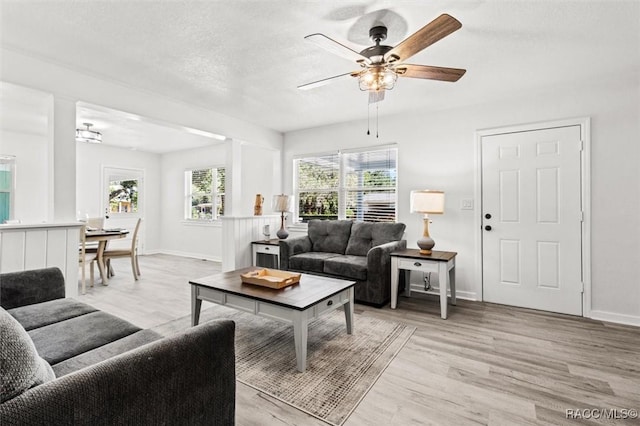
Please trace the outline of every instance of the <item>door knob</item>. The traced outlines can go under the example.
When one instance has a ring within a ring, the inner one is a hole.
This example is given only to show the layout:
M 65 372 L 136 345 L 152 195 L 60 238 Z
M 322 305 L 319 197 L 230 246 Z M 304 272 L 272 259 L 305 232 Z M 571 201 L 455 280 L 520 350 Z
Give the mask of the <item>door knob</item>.
M 487 231 L 491 231 L 492 229 L 493 228 L 489 225 L 488 225 L 483 228 Z
M 485 218 L 487 219 L 491 219 L 492 215 L 488 213 L 486 215 L 485 213 Z

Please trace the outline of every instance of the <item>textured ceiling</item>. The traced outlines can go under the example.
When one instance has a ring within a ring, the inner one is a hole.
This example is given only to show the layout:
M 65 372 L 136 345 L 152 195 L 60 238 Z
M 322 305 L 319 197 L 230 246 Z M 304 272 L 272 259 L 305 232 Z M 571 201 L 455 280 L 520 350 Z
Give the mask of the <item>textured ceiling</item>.
M 304 36 L 318 31 L 360 50 L 368 45 L 367 30 L 379 22 L 390 27 L 386 44 L 394 45 L 442 13 L 448 13 L 462 21 L 463 28 L 413 57 L 410 62 L 467 69 L 467 73 L 457 84 L 401 78 L 380 107 L 381 115 L 419 109 L 427 111 L 490 101 L 565 85 L 596 84 L 614 79 L 637 79 L 640 62 L 640 1 L 499 1 L 495 0 L 439 1 L 300 1 L 284 0 L 242 1 L 1 1 L 1 40 L 4 47 L 210 109 L 282 132 L 367 117 L 367 95 L 357 89 L 357 81 L 342 81 L 308 91 L 296 90 L 298 85 L 358 68 L 347 60 L 333 55 L 304 40 Z

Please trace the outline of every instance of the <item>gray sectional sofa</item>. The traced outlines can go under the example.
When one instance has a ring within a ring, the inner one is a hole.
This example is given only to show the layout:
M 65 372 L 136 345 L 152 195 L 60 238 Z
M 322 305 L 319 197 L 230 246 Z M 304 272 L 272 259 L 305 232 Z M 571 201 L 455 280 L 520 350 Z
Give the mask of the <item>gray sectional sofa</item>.
M 1 425 L 141 425 L 182 424 L 233 425 L 235 415 L 235 384 L 234 323 L 230 321 L 211 321 L 166 339 L 151 330 L 143 330 L 126 321 L 64 296 L 64 277 L 58 268 L 0 274 L 0 377 L 2 381 L 0 411 Z
M 280 269 L 323 275 L 356 281 L 355 292 L 355 302 L 381 307 L 390 301 L 390 252 L 406 248 L 406 240 L 402 240 L 406 225 L 399 223 L 386 223 L 354 222 L 346 220 L 315 220 L 308 221 L 308 235 L 280 241 Z

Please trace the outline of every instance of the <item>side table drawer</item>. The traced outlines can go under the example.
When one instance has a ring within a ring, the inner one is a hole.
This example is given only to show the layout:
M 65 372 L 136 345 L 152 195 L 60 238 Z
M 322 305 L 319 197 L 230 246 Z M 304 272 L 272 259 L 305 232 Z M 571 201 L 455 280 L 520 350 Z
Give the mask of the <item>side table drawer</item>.
M 324 300 L 316 305 L 317 311 L 318 316 L 324 313 L 332 310 L 338 307 L 343 305 L 345 300 L 348 300 L 349 296 L 349 291 L 345 290 L 329 298 Z
M 398 268 L 407 270 L 427 272 L 438 272 L 438 263 L 436 262 L 417 259 L 398 259 Z
M 272 245 L 254 244 L 254 249 L 256 253 L 262 253 L 266 254 L 279 255 L 279 250 L 280 252 L 279 246 Z

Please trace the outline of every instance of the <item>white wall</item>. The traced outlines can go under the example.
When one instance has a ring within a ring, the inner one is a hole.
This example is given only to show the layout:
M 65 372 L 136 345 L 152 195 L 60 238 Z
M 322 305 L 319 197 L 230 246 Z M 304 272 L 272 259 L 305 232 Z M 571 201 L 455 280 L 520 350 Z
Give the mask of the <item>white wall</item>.
M 264 215 L 272 214 L 269 201 L 273 194 L 280 191 L 280 151 L 248 143 L 242 143 L 239 157 L 231 158 L 232 164 L 227 164 L 232 142 L 229 141 L 208 147 L 162 154 L 162 252 L 206 259 L 222 261 L 222 227 L 225 221 L 217 221 L 213 223 L 192 223 L 184 220 L 184 173 L 187 169 L 222 166 L 227 168 L 227 181 L 230 177 L 230 166 L 240 170 L 240 186 L 235 193 L 240 198 L 237 216 L 253 216 L 254 210 L 255 195 L 259 193 L 265 197 Z M 226 197 L 227 204 L 231 202 L 231 195 L 227 190 Z
M 103 168 L 108 167 L 143 170 L 144 174 L 143 190 L 141 204 L 141 216 L 143 220 L 143 226 L 140 231 L 139 248 L 142 253 L 157 251 L 161 246 L 161 219 L 163 206 L 161 204 L 161 160 L 159 154 L 135 151 L 104 145 L 81 143 L 76 143 L 76 211 L 83 215 L 87 214 L 91 217 L 99 217 L 104 216 L 106 205 L 106 189 L 103 185 Z M 105 227 L 124 227 L 132 230 L 136 219 L 118 219 L 113 217 L 105 223 Z
M 281 133 L 210 110 L 201 108 L 151 92 L 136 89 L 114 81 L 108 81 L 95 76 L 84 74 L 59 65 L 24 55 L 13 50 L 0 48 L 2 82 L 19 85 L 53 94 L 53 114 L 57 127 L 49 129 L 51 139 L 49 148 L 55 154 L 54 159 L 61 167 L 50 168 L 50 178 L 54 183 L 42 197 L 49 200 L 53 214 L 49 213 L 50 217 L 60 217 L 75 216 L 75 209 L 68 206 L 69 202 L 77 204 L 74 198 L 75 192 L 65 193 L 68 182 L 76 182 L 76 170 L 72 167 L 67 167 L 68 160 L 74 163 L 75 157 L 74 147 L 72 136 L 75 131 L 75 114 L 71 114 L 69 106 L 81 101 L 149 118 L 156 121 L 172 123 L 227 136 L 236 140 L 246 141 L 276 150 L 282 150 L 283 137 Z M 53 204 L 56 198 L 64 201 L 66 205 Z M 150 241 L 149 248 L 154 245 Z M 63 196 L 72 193 L 70 197 Z
M 190 223 L 186 221 L 184 215 L 185 193 L 184 172 L 188 169 L 225 166 L 227 146 L 224 142 L 213 146 L 163 154 L 161 160 L 162 175 L 161 180 L 162 189 L 161 252 L 220 261 L 222 250 L 221 244 L 222 238 L 221 224 L 219 221 L 212 223 Z
M 48 199 L 48 174 L 49 170 L 48 149 L 48 140 L 46 136 L 4 130 L 0 132 L 0 154 L 15 156 L 16 171 L 15 183 L 16 181 L 15 195 L 14 218 L 24 223 L 35 223 L 47 221 L 49 212 Z
M 49 125 L 53 99 L 50 94 L 16 85 L 0 82 L 0 155 L 10 155 L 15 157 L 16 165 L 16 188 L 14 204 L 14 218 L 24 223 L 37 223 L 47 221 L 53 216 L 49 194 L 52 187 L 50 180 L 52 153 L 50 149 Z
M 476 210 L 460 210 L 461 199 L 473 198 L 476 181 L 476 154 L 474 131 L 481 129 L 574 117 L 591 116 L 592 144 L 592 228 L 592 317 L 640 324 L 640 213 L 640 123 L 640 84 L 636 81 L 613 81 L 609 87 L 595 85 L 571 90 L 555 90 L 505 101 L 437 112 L 419 111 L 405 115 L 380 118 L 380 139 L 366 135 L 367 121 L 351 122 L 293 132 L 285 134 L 284 165 L 284 189 L 292 191 L 292 159 L 294 155 L 396 142 L 399 147 L 398 183 L 399 187 L 399 221 L 407 225 L 406 238 L 410 247 L 416 247 L 415 241 L 421 233 L 421 217 L 409 213 L 409 192 L 413 189 L 440 189 L 446 191 L 446 210 L 443 216 L 435 216 L 431 231 L 439 250 L 457 251 L 457 286 L 462 296 L 473 297 L 479 294 L 481 283 L 477 275 L 476 257 L 480 250 L 475 222 L 480 200 L 475 200 Z
M 242 166 L 241 173 L 242 177 L 241 194 L 240 215 L 247 216 L 251 216 L 254 214 L 255 194 L 261 194 L 264 198 L 263 211 L 263 215 L 274 215 L 271 204 L 273 195 L 280 192 L 281 169 L 280 165 L 281 155 L 281 151 L 279 151 L 254 145 L 243 144 L 241 154 Z

